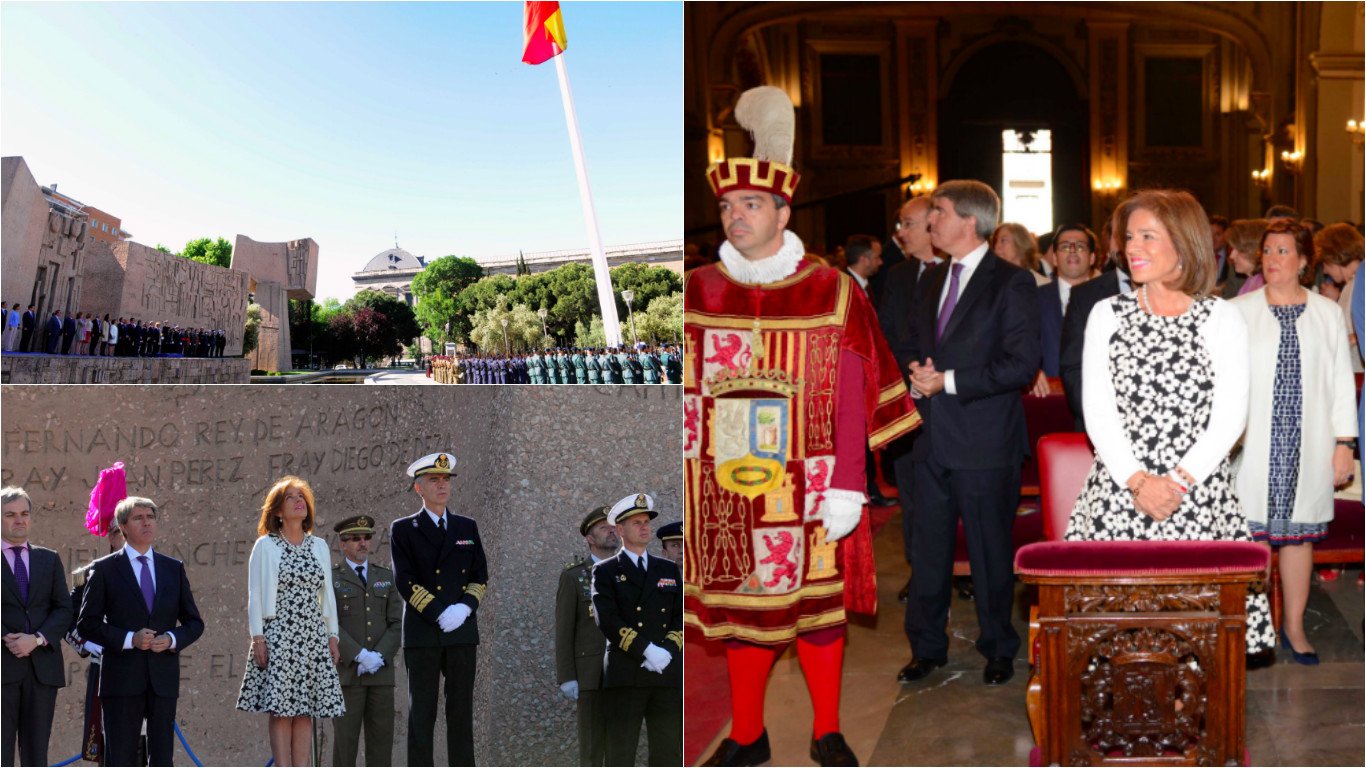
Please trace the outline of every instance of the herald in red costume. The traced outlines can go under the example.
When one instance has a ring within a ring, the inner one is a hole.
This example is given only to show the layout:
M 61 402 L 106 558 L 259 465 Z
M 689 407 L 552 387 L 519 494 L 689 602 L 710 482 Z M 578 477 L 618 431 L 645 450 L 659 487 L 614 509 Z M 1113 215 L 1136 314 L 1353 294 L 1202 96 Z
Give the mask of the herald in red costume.
M 876 612 L 876 588 L 869 521 L 864 513 L 865 445 L 878 449 L 921 423 L 867 298 L 846 274 L 803 258 L 800 239 L 782 231 L 782 247 L 756 270 L 728 242 L 721 263 L 690 272 L 685 284 L 685 539 L 685 622 L 711 638 L 726 640 L 733 709 L 731 735 L 707 764 L 751 764 L 768 759 L 762 708 L 768 676 L 777 654 L 794 639 L 814 706 L 813 743 L 832 734 L 847 753 L 839 732 L 838 709 L 847 612 Z M 718 198 L 740 190 L 754 190 L 790 201 L 799 175 L 772 157 L 727 159 L 707 172 Z M 792 108 L 782 93 L 765 87 L 769 95 Z M 741 117 L 749 91 L 735 111 Z

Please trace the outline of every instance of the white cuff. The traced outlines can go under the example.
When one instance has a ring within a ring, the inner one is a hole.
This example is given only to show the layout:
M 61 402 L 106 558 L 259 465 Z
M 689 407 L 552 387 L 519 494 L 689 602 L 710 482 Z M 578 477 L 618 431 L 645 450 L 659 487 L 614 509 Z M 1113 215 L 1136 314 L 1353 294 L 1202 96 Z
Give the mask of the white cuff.
M 950 370 L 945 372 L 944 373 L 944 392 L 951 395 L 957 395 L 955 379 L 955 371 Z

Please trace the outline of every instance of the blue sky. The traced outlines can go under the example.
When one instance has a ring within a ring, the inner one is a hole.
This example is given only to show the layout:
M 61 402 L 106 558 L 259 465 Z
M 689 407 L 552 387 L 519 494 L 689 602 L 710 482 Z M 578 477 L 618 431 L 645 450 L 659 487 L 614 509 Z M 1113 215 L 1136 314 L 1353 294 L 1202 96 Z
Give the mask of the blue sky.
M 319 297 L 352 295 L 349 275 L 394 243 L 428 259 L 451 253 L 479 257 L 588 246 L 554 62 L 531 66 L 521 63 L 522 3 L 6 3 L 0 6 L 0 155 L 22 155 L 40 184 L 59 183 L 61 191 L 120 218 L 137 242 L 180 249 L 190 238 L 245 235 L 264 242 L 311 237 L 320 245 Z M 603 241 L 607 245 L 680 238 L 682 217 L 682 3 L 561 2 L 568 42 L 566 59 Z

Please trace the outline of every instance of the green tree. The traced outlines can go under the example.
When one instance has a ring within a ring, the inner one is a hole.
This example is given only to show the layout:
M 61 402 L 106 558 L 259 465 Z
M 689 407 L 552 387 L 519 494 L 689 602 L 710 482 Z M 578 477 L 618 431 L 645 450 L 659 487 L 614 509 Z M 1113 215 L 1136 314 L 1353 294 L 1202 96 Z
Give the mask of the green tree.
M 243 341 L 243 357 L 247 356 L 256 349 L 259 341 L 259 330 L 262 320 L 262 309 L 258 304 L 250 303 L 247 307 Z
M 539 316 L 525 304 L 510 305 L 509 296 L 499 295 L 493 307 L 476 312 L 471 319 L 470 340 L 486 353 L 503 354 L 505 350 L 517 355 L 541 346 L 541 324 Z M 506 332 L 502 324 L 507 321 Z
M 226 239 L 220 237 L 214 240 L 204 237 L 187 242 L 180 255 L 193 261 L 226 268 L 230 266 L 233 247 Z
M 161 243 L 157 243 L 154 248 L 156 250 L 168 254 L 175 255 L 168 247 Z
M 421 331 L 411 307 L 396 297 L 378 290 L 368 289 L 357 293 L 343 305 L 343 309 L 353 314 L 362 309 L 370 309 L 381 315 L 381 319 L 387 324 L 387 334 L 394 341 L 394 345 L 385 345 L 386 349 L 393 348 L 393 352 L 385 354 L 397 354 L 403 346 L 419 335 Z
M 627 263 L 611 269 L 610 273 L 619 317 L 624 323 L 628 316 L 628 308 L 621 294 L 623 290 L 633 290 L 633 295 L 632 310 L 637 313 L 648 307 L 655 298 L 682 291 L 682 281 L 679 275 L 666 267 L 656 267 L 641 263 Z M 629 330 L 625 330 L 623 337 L 629 335 Z M 637 326 L 638 334 L 644 337 Z
M 606 344 L 605 330 L 601 315 L 593 315 L 587 327 L 582 320 L 576 321 L 575 328 L 574 345 L 583 348 L 604 348 Z
M 516 276 L 519 277 L 528 276 L 532 273 L 525 261 L 524 256 L 520 250 L 516 265 Z
M 660 296 L 651 301 L 645 312 L 638 312 L 635 316 L 636 327 L 639 338 L 652 344 L 681 341 L 683 328 L 683 294 L 679 292 L 666 296 Z
M 468 324 L 457 317 L 461 311 L 457 298 L 464 290 L 484 277 L 484 269 L 472 258 L 447 255 L 430 262 L 413 280 L 412 289 L 417 302 L 417 319 L 424 335 L 439 344 L 449 341 L 463 341 L 468 331 Z

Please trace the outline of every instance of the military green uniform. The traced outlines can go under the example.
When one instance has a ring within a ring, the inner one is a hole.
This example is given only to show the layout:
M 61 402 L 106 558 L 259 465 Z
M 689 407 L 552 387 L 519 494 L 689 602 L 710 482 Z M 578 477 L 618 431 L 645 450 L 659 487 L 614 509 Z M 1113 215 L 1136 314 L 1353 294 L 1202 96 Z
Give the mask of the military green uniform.
M 658 384 L 660 379 L 660 364 L 658 359 L 654 357 L 653 353 L 649 351 L 643 351 L 638 354 L 643 373 L 643 379 L 646 384 Z
M 596 353 L 590 350 L 586 355 L 585 362 L 589 384 L 602 384 L 602 373 Z
M 617 356 L 623 384 L 634 384 L 636 380 L 634 369 L 631 364 L 631 356 L 625 352 L 620 352 Z
M 591 599 L 592 559 L 575 561 L 560 573 L 556 601 L 555 647 L 557 683 L 561 685 L 570 681 L 578 681 L 577 710 L 580 766 L 605 766 L 605 720 L 602 710 L 602 691 L 603 660 L 606 647 L 606 638 L 593 620 Z
M 582 352 L 577 350 L 571 359 L 575 374 L 576 383 L 581 384 L 588 383 L 588 371 L 586 361 Z
M 333 765 L 355 766 L 362 727 L 365 734 L 365 765 L 370 766 L 391 766 L 395 713 L 395 659 L 400 646 L 403 604 L 395 585 L 393 572 L 370 561 L 364 566 L 365 584 L 344 557 L 334 568 L 333 583 L 338 615 L 341 662 L 338 669 L 346 710 L 344 715 L 334 719 L 335 736 Z M 379 653 L 385 662 L 376 673 L 360 675 L 356 657 L 363 648 Z

